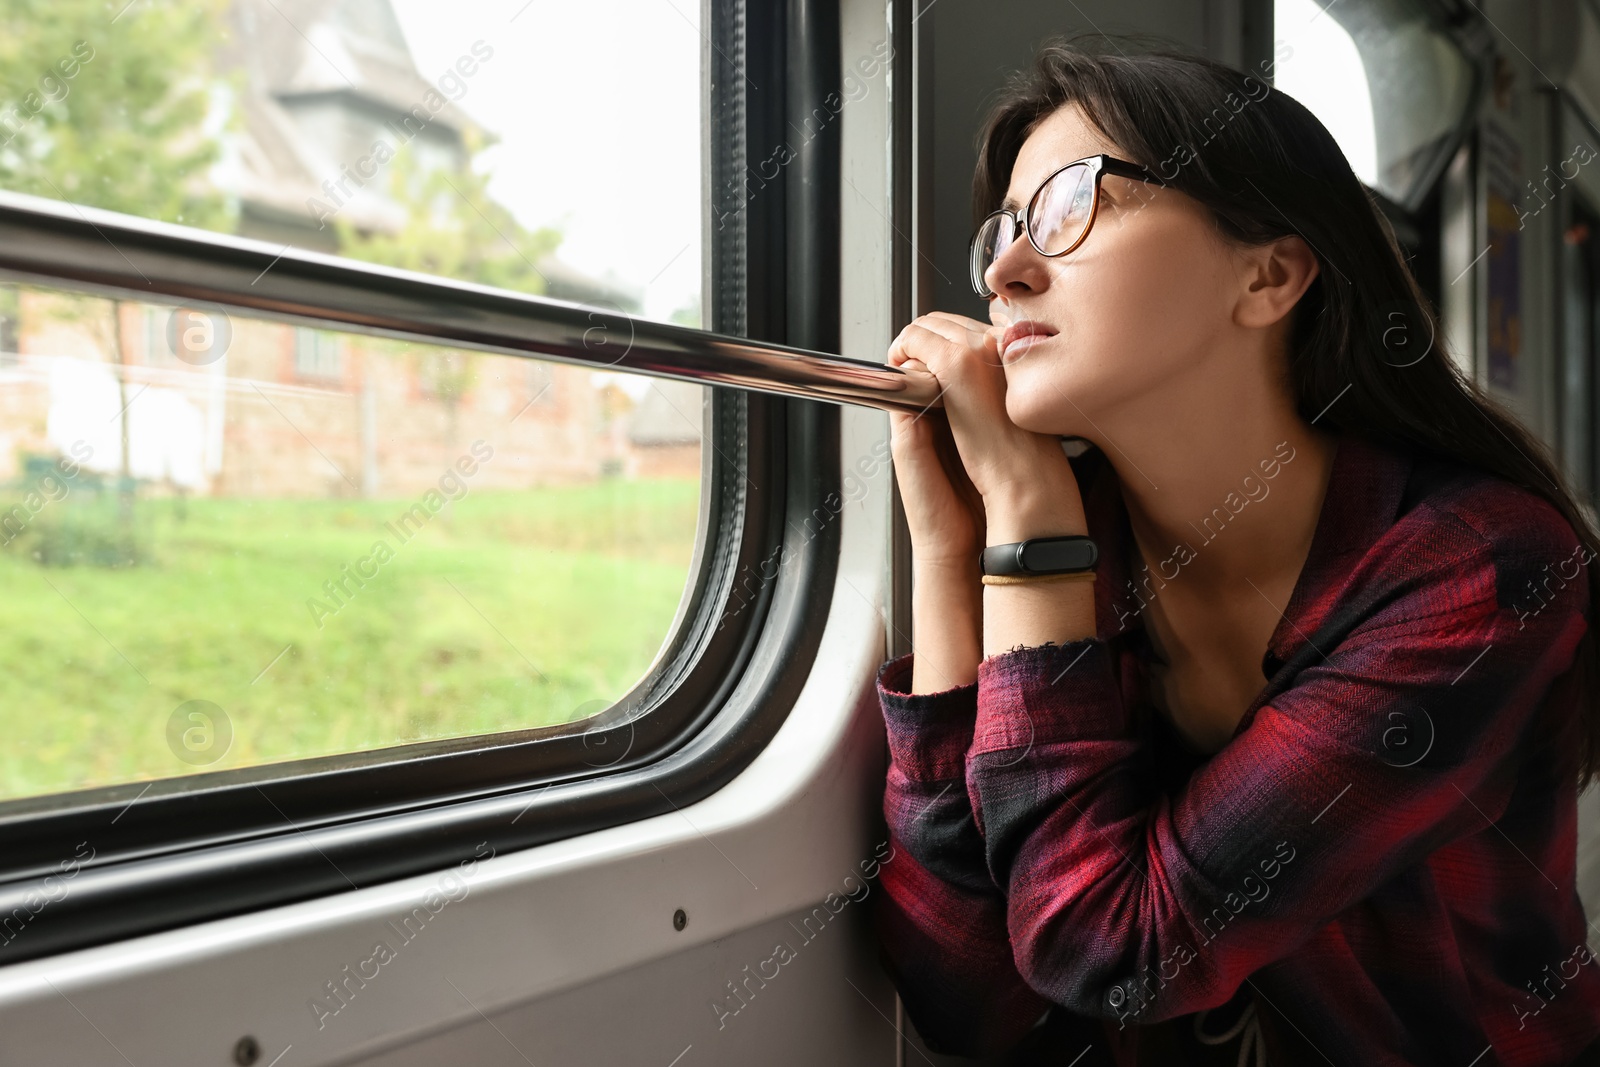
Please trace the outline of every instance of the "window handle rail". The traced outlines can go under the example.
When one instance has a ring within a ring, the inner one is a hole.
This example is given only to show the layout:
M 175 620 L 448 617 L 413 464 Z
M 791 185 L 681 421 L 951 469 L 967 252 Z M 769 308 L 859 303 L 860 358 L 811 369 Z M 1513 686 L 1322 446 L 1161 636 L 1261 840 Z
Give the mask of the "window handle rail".
M 211 305 L 290 322 L 439 345 L 552 360 L 578 365 L 896 411 L 922 412 L 939 405 L 939 387 L 930 374 L 642 319 L 626 312 L 532 296 L 15 193 L 0 191 L 0 272 L 19 280 L 59 286 L 63 283 L 105 295 L 180 306 Z

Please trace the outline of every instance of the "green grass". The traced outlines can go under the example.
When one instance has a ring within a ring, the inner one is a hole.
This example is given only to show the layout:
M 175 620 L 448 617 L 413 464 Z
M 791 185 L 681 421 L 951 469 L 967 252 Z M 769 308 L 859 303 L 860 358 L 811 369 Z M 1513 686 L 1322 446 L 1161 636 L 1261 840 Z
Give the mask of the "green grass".
M 473 493 L 441 511 L 404 543 L 387 528 L 415 499 L 371 501 L 138 500 L 133 519 L 142 562 L 134 566 L 41 566 L 34 553 L 73 531 L 118 532 L 115 495 L 77 489 L 65 500 L 47 504 L 0 558 L 0 719 L 9 743 L 0 749 L 0 799 L 573 721 L 620 697 L 642 676 L 664 639 L 682 593 L 695 535 L 698 486 L 693 481 L 605 482 L 581 487 Z M 169 749 L 168 724 L 178 706 L 195 699 L 221 706 L 234 730 L 231 749 L 215 763 L 192 767 Z M 341 605 L 321 588 L 369 553 L 380 538 L 395 554 Z M 338 611 L 316 618 L 310 599 Z

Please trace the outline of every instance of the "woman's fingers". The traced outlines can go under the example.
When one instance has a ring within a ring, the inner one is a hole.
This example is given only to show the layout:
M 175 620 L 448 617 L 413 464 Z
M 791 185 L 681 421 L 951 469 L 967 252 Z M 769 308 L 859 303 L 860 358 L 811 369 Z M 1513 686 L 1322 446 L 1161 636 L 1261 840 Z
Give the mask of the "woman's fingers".
M 937 376 L 941 367 L 947 360 L 949 348 L 954 342 L 942 333 L 929 329 L 920 319 L 907 325 L 890 346 L 888 363 L 897 366 L 911 359 L 915 359 Z
M 991 355 L 998 355 L 998 342 L 1006 327 L 951 313 L 935 311 L 924 316 L 928 328 L 934 330 L 953 342 L 972 349 L 992 349 Z
M 926 353 L 935 356 L 953 354 L 982 345 L 984 335 L 989 327 L 974 320 L 947 316 L 943 313 L 933 312 L 920 317 L 905 326 L 891 347 L 891 351 Z
M 998 337 L 991 328 L 980 330 L 946 320 L 933 319 L 931 315 L 907 325 L 891 345 L 886 362 L 891 366 L 903 367 L 914 361 L 946 386 L 952 385 L 971 371 L 981 367 L 981 375 L 999 374 Z M 979 324 L 968 320 L 972 327 Z
M 939 313 L 931 313 L 914 324 L 926 334 L 941 339 L 944 343 L 939 354 L 947 361 L 957 360 L 970 354 L 983 353 L 989 348 L 988 334 L 991 328 L 974 320 L 957 317 L 944 317 Z
M 910 373 L 931 373 L 938 383 L 944 402 L 937 435 L 930 426 L 908 422 L 895 432 L 895 463 L 905 468 L 909 489 L 939 496 L 943 505 L 981 512 L 981 500 L 990 489 L 1014 479 L 1017 464 L 1031 464 L 1036 453 L 1030 434 L 1011 423 L 1005 409 L 1006 380 L 998 355 L 1002 328 L 946 312 L 932 312 L 907 325 L 892 344 L 888 362 Z
M 973 319 L 942 312 L 931 312 L 906 325 L 891 346 L 887 362 L 910 373 L 930 373 L 938 384 L 944 407 L 964 453 L 971 453 L 975 457 L 989 450 L 988 441 L 1006 438 L 1009 424 L 1004 412 L 1005 375 L 999 363 L 996 330 Z
M 967 332 L 975 332 L 980 333 L 990 328 L 990 324 L 974 318 L 953 313 L 935 310 L 926 314 L 923 318 L 934 321 L 948 323 Z

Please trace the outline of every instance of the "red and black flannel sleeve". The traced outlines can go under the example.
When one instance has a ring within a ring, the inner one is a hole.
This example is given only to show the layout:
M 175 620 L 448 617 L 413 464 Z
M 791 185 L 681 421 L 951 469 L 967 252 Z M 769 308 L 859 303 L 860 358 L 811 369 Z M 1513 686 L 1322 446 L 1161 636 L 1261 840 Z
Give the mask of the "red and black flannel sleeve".
M 1576 541 L 1568 526 L 1528 522 L 1491 540 L 1447 514 L 1420 525 L 1416 542 L 1393 544 L 1367 587 L 1348 591 L 1327 626 L 1344 628 L 1333 640 L 1309 634 L 1304 664 L 1288 688 L 1260 706 L 1250 724 L 1175 791 L 1161 792 L 1140 773 L 1107 645 L 1098 638 L 1017 650 L 985 660 L 980 669 L 975 730 L 967 761 L 967 782 L 989 870 L 1005 896 L 937 906 L 972 927 L 949 937 L 954 950 L 970 952 L 995 936 L 992 908 L 1002 906 L 1018 969 L 1030 987 L 1077 1013 L 1145 1024 L 1223 1004 L 1253 972 L 1287 956 L 1340 914 L 1440 847 L 1487 830 L 1506 808 L 1527 730 L 1554 677 L 1568 668 L 1586 625 L 1587 582 L 1572 581 L 1531 613 L 1512 604 L 1550 562 L 1572 556 Z M 1019 998 L 998 966 L 989 964 L 990 997 Z M 917 894 L 954 892 L 918 885 Z
M 877 682 L 891 757 L 883 802 L 893 853 L 881 868 L 877 922 L 884 963 L 894 979 L 913 1024 L 934 1052 L 974 1056 L 1009 1048 L 1046 1012 L 1050 1003 L 1027 984 L 1017 972 L 1007 931 L 1005 900 L 990 875 L 967 791 L 965 759 L 976 721 L 976 683 L 935 694 L 909 695 L 911 654 L 885 665 Z

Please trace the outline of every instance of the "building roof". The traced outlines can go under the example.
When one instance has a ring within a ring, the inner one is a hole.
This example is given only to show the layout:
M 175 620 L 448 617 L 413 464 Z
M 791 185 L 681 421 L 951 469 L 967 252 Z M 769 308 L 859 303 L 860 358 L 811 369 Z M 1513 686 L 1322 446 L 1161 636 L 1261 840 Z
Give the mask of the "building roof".
M 341 168 L 353 165 L 372 142 L 367 136 L 345 144 L 356 130 L 366 128 L 381 136 L 385 121 L 397 123 L 433 93 L 445 98 L 421 133 L 465 162 L 464 134 L 470 129 L 488 133 L 418 70 L 389 0 L 233 0 L 229 15 L 234 33 L 217 60 L 222 70 L 239 74 L 238 114 L 230 194 L 239 197 L 243 233 L 331 251 L 336 247 L 331 227 L 323 228 L 307 202 L 333 203 L 324 183 L 341 179 Z M 536 265 L 547 281 L 549 297 L 637 313 L 642 305 L 642 291 L 614 277 L 594 277 L 549 254 Z M 340 216 L 365 231 L 392 232 L 405 224 L 405 209 L 374 189 L 336 205 Z M 328 123 L 324 114 L 329 107 L 355 121 Z

